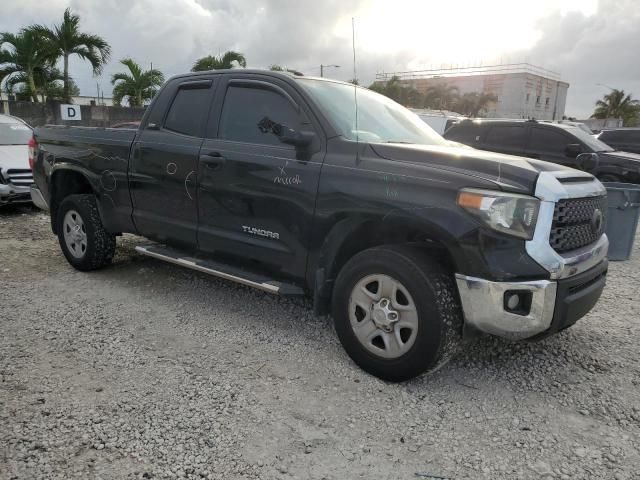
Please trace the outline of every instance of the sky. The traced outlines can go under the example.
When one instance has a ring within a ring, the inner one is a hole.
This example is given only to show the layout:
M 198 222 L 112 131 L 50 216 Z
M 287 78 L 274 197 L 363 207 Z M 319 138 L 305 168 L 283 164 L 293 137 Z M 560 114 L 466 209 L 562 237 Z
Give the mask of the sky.
M 110 75 L 123 69 L 117 60 L 130 56 L 144 66 L 160 69 L 167 77 L 188 71 L 198 57 L 235 50 L 245 54 L 249 67 L 264 68 L 276 63 L 310 75 L 320 75 L 320 64 L 341 66 L 325 68 L 325 76 L 345 80 L 354 78 L 351 24 L 355 17 L 356 75 L 362 85 L 370 85 L 377 73 L 456 65 L 527 62 L 558 72 L 570 85 L 565 113 L 582 119 L 592 114 L 594 101 L 609 92 L 610 87 L 621 88 L 640 99 L 640 65 L 637 54 L 640 41 L 640 0 L 241 0 L 0 0 L 0 31 L 16 32 L 22 27 L 35 23 L 51 25 L 61 20 L 64 9 L 68 7 L 81 16 L 81 30 L 103 36 L 112 46 L 112 59 L 100 77 L 93 77 L 89 64 L 73 59 L 69 65 L 83 95 L 94 95 L 98 88 L 108 97 L 111 92 Z

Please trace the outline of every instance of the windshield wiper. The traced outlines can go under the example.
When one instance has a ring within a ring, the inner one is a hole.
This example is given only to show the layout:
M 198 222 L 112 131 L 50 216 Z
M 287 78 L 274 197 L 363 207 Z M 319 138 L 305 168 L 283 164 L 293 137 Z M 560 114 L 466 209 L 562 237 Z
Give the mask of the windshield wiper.
M 389 140 L 384 142 L 384 143 L 388 143 L 405 144 L 413 144 L 415 143 L 405 141 L 393 140 Z

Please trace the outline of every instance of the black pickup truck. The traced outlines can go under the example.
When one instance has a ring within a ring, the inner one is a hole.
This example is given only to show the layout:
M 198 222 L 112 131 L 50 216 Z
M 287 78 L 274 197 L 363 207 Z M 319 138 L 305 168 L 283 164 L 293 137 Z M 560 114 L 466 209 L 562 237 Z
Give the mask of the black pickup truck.
M 464 338 L 480 331 L 516 340 L 543 338 L 573 324 L 596 304 L 606 281 L 608 240 L 604 232 L 607 193 L 591 174 L 545 162 L 456 147 L 432 131 L 414 114 L 385 97 L 351 84 L 263 71 L 233 70 L 178 75 L 167 82 L 146 112 L 138 130 L 49 126 L 35 130 L 33 199 L 50 209 L 52 228 L 69 263 L 80 271 L 106 266 L 113 258 L 116 236 L 126 231 L 150 238 L 154 243 L 137 247 L 140 253 L 277 294 L 311 296 L 316 314 L 332 314 L 338 336 L 351 358 L 366 371 L 390 381 L 402 381 L 439 366 L 456 351 Z

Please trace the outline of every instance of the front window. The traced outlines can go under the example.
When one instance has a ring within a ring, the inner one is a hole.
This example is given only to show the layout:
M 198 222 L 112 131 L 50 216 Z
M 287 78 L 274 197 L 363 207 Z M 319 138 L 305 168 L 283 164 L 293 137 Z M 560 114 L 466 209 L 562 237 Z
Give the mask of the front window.
M 583 130 L 577 127 L 571 127 L 566 130 L 576 137 L 582 142 L 588 146 L 592 151 L 597 152 L 610 152 L 615 150 L 605 143 L 599 140 L 594 136 L 590 135 Z
M 19 123 L 0 123 L 0 145 L 27 145 L 32 135 L 31 129 L 26 125 Z
M 299 83 L 313 98 L 340 135 L 348 139 L 376 143 L 404 143 L 445 146 L 449 144 L 414 113 L 386 97 L 367 89 L 341 83 L 310 79 L 298 78 Z M 357 128 L 356 125 L 356 97 L 357 99 Z

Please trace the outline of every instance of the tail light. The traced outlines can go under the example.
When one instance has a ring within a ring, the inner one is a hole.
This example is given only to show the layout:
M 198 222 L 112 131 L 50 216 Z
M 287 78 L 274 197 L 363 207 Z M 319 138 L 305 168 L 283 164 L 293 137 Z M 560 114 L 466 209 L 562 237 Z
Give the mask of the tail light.
M 28 147 L 29 165 L 32 171 L 34 170 L 36 151 L 38 145 L 36 140 L 34 136 L 29 140 L 28 145 Z

